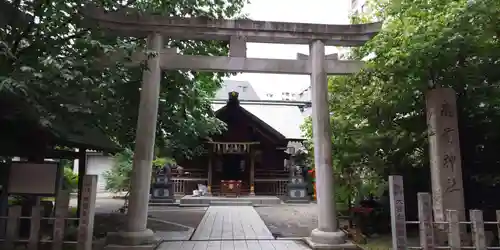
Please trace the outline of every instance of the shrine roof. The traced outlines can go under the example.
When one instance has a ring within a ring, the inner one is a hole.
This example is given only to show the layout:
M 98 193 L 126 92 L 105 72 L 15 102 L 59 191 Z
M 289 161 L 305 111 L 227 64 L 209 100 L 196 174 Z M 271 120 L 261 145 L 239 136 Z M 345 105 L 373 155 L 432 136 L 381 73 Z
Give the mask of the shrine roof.
M 82 148 L 110 152 L 116 152 L 120 147 L 114 142 L 99 128 L 92 123 L 84 121 L 83 119 L 67 118 L 60 117 L 52 119 L 49 121 L 42 118 L 31 105 L 21 98 L 6 92 L 0 93 L 0 139 L 0 152 L 18 153 L 28 146 L 25 145 L 33 144 L 33 140 L 45 143 L 47 147 L 51 148 L 56 146 Z
M 299 105 L 291 103 L 289 104 L 282 102 L 265 101 L 255 102 L 247 102 L 241 101 L 239 106 L 252 114 L 280 133 L 286 138 L 292 140 L 301 140 L 305 138 L 300 128 L 304 121 L 304 117 L 300 110 Z M 225 103 L 217 102 L 213 102 L 212 105 L 213 110 L 216 111 L 227 105 Z

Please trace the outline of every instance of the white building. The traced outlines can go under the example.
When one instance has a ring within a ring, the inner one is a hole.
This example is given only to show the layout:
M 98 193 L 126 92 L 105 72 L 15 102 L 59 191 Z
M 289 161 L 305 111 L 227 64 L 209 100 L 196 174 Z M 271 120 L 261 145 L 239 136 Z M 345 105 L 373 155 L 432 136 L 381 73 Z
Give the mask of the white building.
M 105 188 L 106 182 L 104 177 L 104 173 L 108 170 L 110 170 L 113 164 L 113 157 L 102 153 L 103 152 L 99 152 L 87 150 L 86 154 L 87 174 L 92 175 L 98 175 L 97 192 L 102 193 L 106 192 Z M 73 168 L 73 172 L 78 173 L 78 168 L 79 160 L 75 158 Z
M 311 86 L 308 87 L 300 92 L 298 95 L 298 101 L 311 102 L 312 100 L 311 90 Z
M 350 14 L 353 15 L 353 14 L 355 15 L 360 13 L 364 13 L 368 12 L 368 8 L 367 1 L 365 0 L 349 0 L 350 2 Z
M 274 100 L 289 101 L 293 101 L 310 102 L 311 100 L 311 91 L 310 87 L 307 88 L 299 92 L 294 92 L 284 91 L 280 93 L 267 93 L 265 94 L 265 98 L 262 99 L 265 100 Z
M 271 92 L 265 94 L 265 97 L 262 99 L 264 100 L 277 101 L 298 101 L 299 99 L 299 93 L 286 91 L 282 91 L 284 92 L 271 93 Z

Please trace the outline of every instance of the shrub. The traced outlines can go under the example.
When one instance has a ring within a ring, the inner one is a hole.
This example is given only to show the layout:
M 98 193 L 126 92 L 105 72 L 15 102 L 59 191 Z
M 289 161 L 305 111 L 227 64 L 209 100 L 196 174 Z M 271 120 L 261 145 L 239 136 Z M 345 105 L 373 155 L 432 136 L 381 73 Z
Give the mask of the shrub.
M 106 182 L 106 190 L 116 193 L 119 192 L 127 192 L 129 188 L 130 184 L 130 178 L 132 170 L 133 155 L 133 151 L 129 149 L 125 149 L 123 152 L 117 153 L 114 157 L 113 165 L 111 169 L 103 173 L 104 178 Z M 158 157 L 153 161 L 152 168 L 155 167 L 155 168 L 163 166 L 167 163 L 174 163 L 175 161 L 170 158 L 162 158 Z

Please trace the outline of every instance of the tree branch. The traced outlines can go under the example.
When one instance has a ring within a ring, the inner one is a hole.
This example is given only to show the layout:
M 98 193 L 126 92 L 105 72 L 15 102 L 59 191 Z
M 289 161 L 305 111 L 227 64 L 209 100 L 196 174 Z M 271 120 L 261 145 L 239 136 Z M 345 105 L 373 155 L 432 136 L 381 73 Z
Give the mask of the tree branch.
M 34 8 L 34 12 L 33 19 L 22 32 L 18 33 L 19 36 L 16 38 L 12 48 L 12 53 L 18 57 L 18 50 L 21 40 L 30 32 L 31 32 L 35 25 L 35 17 L 40 16 L 42 9 L 43 4 L 45 3 L 50 4 L 50 0 L 38 0 L 35 7 Z

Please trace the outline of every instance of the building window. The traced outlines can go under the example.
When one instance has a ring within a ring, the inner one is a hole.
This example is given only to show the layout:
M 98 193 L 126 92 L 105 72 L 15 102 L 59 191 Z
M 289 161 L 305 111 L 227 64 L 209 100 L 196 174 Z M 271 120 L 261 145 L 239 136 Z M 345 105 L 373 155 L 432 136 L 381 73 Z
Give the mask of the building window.
M 245 86 L 239 85 L 241 86 L 237 86 L 241 89 L 241 92 L 246 92 L 246 89 L 249 87 Z

